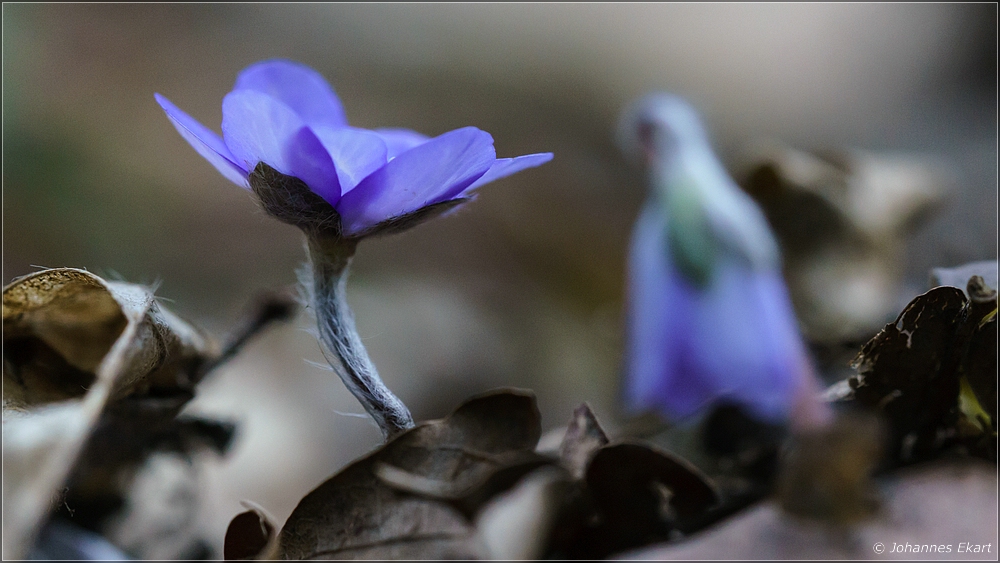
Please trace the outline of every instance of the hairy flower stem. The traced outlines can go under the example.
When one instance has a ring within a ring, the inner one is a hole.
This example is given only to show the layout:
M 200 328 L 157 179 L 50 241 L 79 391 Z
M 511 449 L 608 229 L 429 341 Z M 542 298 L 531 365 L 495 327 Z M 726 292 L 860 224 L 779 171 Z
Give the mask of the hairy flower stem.
M 353 316 L 346 299 L 346 284 L 350 263 L 355 250 L 356 241 L 335 237 L 307 236 L 309 257 L 312 274 L 311 297 L 316 316 L 321 340 L 326 349 L 334 352 L 342 368 L 336 371 L 350 392 L 355 396 L 381 429 L 385 440 L 390 439 L 401 432 L 414 426 L 413 419 L 408 409 L 382 382 L 357 333 Z

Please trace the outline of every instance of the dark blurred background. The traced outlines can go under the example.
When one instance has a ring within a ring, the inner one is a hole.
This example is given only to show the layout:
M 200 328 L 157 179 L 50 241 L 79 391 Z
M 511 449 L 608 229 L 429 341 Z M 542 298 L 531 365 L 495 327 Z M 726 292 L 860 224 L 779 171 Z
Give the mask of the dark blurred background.
M 81 266 L 106 277 L 157 285 L 167 307 L 221 335 L 258 291 L 292 283 L 304 256 L 299 232 L 263 216 L 247 193 L 228 183 L 182 140 L 152 98 L 157 91 L 217 131 L 223 99 L 241 68 L 264 58 L 287 57 L 311 65 L 331 81 L 354 125 L 407 127 L 432 135 L 470 124 L 492 133 L 499 157 L 546 151 L 556 153 L 551 163 L 492 184 L 455 216 L 431 222 L 404 234 L 361 244 L 348 291 L 363 338 L 384 377 L 420 419 L 444 415 L 468 395 L 501 385 L 534 388 L 548 429 L 567 422 L 574 406 L 586 400 L 613 426 L 622 411 L 618 399 L 625 254 L 632 222 L 645 195 L 643 174 L 623 161 L 611 139 L 621 106 L 652 89 L 669 90 L 689 97 L 702 111 L 721 155 L 731 163 L 751 141 L 767 137 L 803 149 L 854 148 L 928 155 L 948 163 L 954 174 L 944 206 L 917 228 L 907 245 L 903 302 L 925 288 L 929 268 L 997 257 L 997 8 L 995 4 L 795 4 L 791 5 L 639 4 L 297 4 L 135 4 L 3 4 L 3 281 L 44 267 Z M 210 463 L 205 475 L 210 501 L 202 517 L 208 534 L 219 541 L 241 498 L 259 502 L 282 522 L 301 497 L 337 468 L 374 447 L 380 435 L 365 419 L 346 415 L 363 412 L 334 375 L 310 363 L 323 361 L 304 316 L 295 325 L 271 330 L 205 384 L 192 410 L 241 420 L 241 433 L 230 457 Z

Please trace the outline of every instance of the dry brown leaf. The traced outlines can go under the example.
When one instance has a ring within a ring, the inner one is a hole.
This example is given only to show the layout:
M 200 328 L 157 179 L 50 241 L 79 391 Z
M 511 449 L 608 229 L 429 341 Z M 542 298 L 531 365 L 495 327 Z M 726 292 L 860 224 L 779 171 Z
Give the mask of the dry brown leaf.
M 588 404 L 584 403 L 574 411 L 572 419 L 566 431 L 560 447 L 560 460 L 569 471 L 573 478 L 578 480 L 584 477 L 590 459 L 595 452 L 609 442 L 608 438 Z
M 383 462 L 377 462 L 374 469 L 376 476 L 383 482 L 399 491 L 448 503 L 471 521 L 483 506 L 495 495 L 510 488 L 524 476 L 541 467 L 555 463 L 551 458 L 531 452 L 518 451 L 498 456 L 493 460 L 497 468 L 478 481 L 470 483 L 462 479 L 451 481 L 426 477 L 409 472 Z
M 39 272 L 16 280 L 4 288 L 3 307 L 4 345 L 4 407 L 18 409 L 83 396 L 96 376 L 111 380 L 112 400 L 154 386 L 190 387 L 191 382 L 184 379 L 191 371 L 191 365 L 217 353 L 217 346 L 204 334 L 160 306 L 149 289 L 143 286 L 121 282 L 109 282 L 83 270 L 64 268 Z
M 278 544 L 277 539 L 277 529 L 272 519 L 261 507 L 247 501 L 241 502 L 248 510 L 234 517 L 227 530 L 224 542 L 224 560 L 273 560 L 277 555 Z
M 351 464 L 304 497 L 286 522 L 279 536 L 279 556 L 288 559 L 422 559 L 479 558 L 487 555 L 474 527 L 460 511 L 445 501 L 427 497 L 473 489 L 499 470 L 510 465 L 510 459 L 524 454 L 531 455 L 540 437 L 540 417 L 533 395 L 525 391 L 501 390 L 470 399 L 444 419 L 422 423 L 402 434 L 371 454 Z M 408 488 L 421 489 L 419 494 L 407 492 Z
M 718 502 L 718 494 L 710 481 L 693 466 L 677 456 L 648 444 L 636 441 L 619 441 L 599 447 L 589 457 L 583 480 L 565 479 L 572 486 L 556 488 L 563 495 L 558 504 L 558 517 L 549 536 L 548 550 L 543 556 L 566 559 L 600 559 L 629 548 L 667 540 L 687 531 L 701 522 Z M 585 415 L 570 424 L 575 426 L 582 421 L 584 427 L 590 426 L 587 415 L 578 409 L 577 414 Z M 593 428 L 588 432 L 594 437 Z
M 646 537 L 667 533 L 673 527 L 683 530 L 719 502 L 717 490 L 703 473 L 681 457 L 644 443 L 624 441 L 602 447 L 593 457 L 587 469 L 586 482 L 598 508 L 608 523 L 620 531 L 623 538 L 634 538 L 640 545 Z M 669 514 L 663 514 L 662 508 L 665 503 L 669 508 Z
M 190 396 L 191 378 L 200 363 L 217 353 L 214 342 L 158 305 L 148 288 L 121 282 L 108 282 L 82 269 L 48 269 L 16 280 L 3 289 L 3 328 L 4 350 L 3 379 L 3 557 L 24 557 L 41 523 L 59 497 L 84 448 L 96 429 L 108 405 L 152 388 L 182 389 Z
M 944 286 L 935 288 L 913 299 L 894 322 L 888 324 L 862 348 L 854 363 L 859 373 L 849 381 L 853 392 L 843 399 L 883 413 L 891 429 L 890 447 L 898 461 L 907 463 L 935 457 L 944 449 L 960 444 L 976 455 L 996 460 L 995 434 L 986 431 L 981 440 L 961 430 L 964 414 L 961 408 L 960 391 L 964 380 L 985 399 L 982 404 L 995 405 L 996 373 L 996 347 L 995 330 L 996 292 L 983 290 L 971 281 L 967 289 L 975 297 L 969 301 L 959 288 Z
M 477 532 L 486 550 L 487 558 L 497 560 L 537 560 L 545 557 L 554 527 L 558 526 L 558 519 L 563 516 L 567 497 L 572 494 L 576 487 L 564 470 L 557 467 L 548 466 L 540 468 L 526 476 L 512 488 L 496 497 L 483 507 L 475 521 Z

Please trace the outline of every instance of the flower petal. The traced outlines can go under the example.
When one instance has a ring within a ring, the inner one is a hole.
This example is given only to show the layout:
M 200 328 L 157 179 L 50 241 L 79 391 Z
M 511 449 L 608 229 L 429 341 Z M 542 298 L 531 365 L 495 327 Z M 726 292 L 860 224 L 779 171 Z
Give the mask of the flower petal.
M 651 206 L 647 206 L 638 218 L 632 239 L 629 257 L 627 306 L 628 312 L 625 360 L 627 402 L 635 409 L 647 408 L 658 403 L 655 399 L 662 395 L 665 382 L 675 376 L 671 359 L 673 349 L 669 344 L 671 327 L 669 306 L 670 300 L 665 291 L 669 283 L 666 267 L 666 254 L 661 241 L 663 237 L 663 221 Z
M 334 128 L 317 126 L 312 128 L 333 160 L 337 172 L 342 193 L 347 193 L 366 177 L 387 163 L 387 145 L 378 134 L 368 130 L 350 127 Z
M 430 137 L 409 129 L 397 128 L 381 128 L 373 131 L 377 134 L 384 140 L 388 150 L 388 154 L 387 158 L 390 160 L 402 153 L 428 141 Z
M 299 178 L 314 192 L 332 205 L 336 205 L 341 196 L 338 177 L 333 161 L 321 142 L 311 130 L 294 111 L 278 100 L 260 92 L 245 89 L 231 92 L 223 99 L 223 139 L 239 164 L 251 170 L 260 162 L 264 162 L 281 173 Z
M 280 101 L 293 110 L 308 125 L 321 125 L 329 127 L 340 127 L 348 125 L 341 102 L 327 81 L 316 71 L 302 64 L 286 60 L 276 59 L 261 62 L 250 66 L 240 73 L 234 86 L 234 91 L 244 89 L 264 93 Z
M 725 394 L 748 407 L 757 415 L 767 419 L 784 419 L 789 415 L 795 393 L 798 389 L 808 358 L 798 333 L 797 322 L 779 270 L 752 268 L 743 262 L 733 259 L 721 263 L 712 286 L 701 297 L 697 317 L 692 326 L 694 341 L 700 343 L 693 352 L 694 359 L 714 376 L 720 395 Z
M 537 154 L 525 155 L 513 158 L 497 159 L 487 172 L 470 186 L 464 190 L 463 195 L 486 184 L 513 174 L 525 169 L 538 166 L 551 160 L 553 157 L 553 153 L 539 153 Z
M 710 403 L 724 398 L 742 404 L 764 420 L 783 420 L 788 418 L 797 393 L 803 390 L 809 360 L 798 333 L 795 316 L 779 270 L 755 269 L 735 258 L 723 261 L 708 288 L 695 288 L 670 262 L 665 218 L 659 205 L 651 203 L 646 206 L 637 221 L 629 259 L 629 308 L 626 356 L 626 397 L 632 408 L 658 408 L 676 420 L 696 414 Z
M 766 420 L 787 419 L 797 392 L 801 391 L 809 360 L 798 334 L 794 313 L 779 270 L 755 269 L 734 257 L 722 260 L 708 288 L 696 288 L 671 264 L 664 213 L 656 203 L 647 204 L 636 224 L 630 256 L 628 344 L 626 349 L 627 399 L 634 408 L 658 408 L 676 420 L 696 414 L 710 403 L 724 398 L 745 405 L 753 414 Z
M 486 172 L 495 160 L 493 140 L 489 134 L 474 127 L 467 127 L 443 134 L 403 153 L 366 178 L 355 188 L 345 194 L 338 207 L 346 235 L 355 234 L 385 220 L 412 212 L 425 206 L 448 200 L 456 196 Z
M 249 190 L 247 176 L 249 171 L 240 166 L 220 136 L 197 121 L 176 106 L 162 95 L 155 93 L 155 98 L 183 138 L 204 158 L 229 180 Z
M 683 418 L 694 413 L 714 397 L 714 389 L 705 385 L 705 379 L 697 377 L 688 361 L 691 344 L 689 323 L 694 313 L 693 289 L 680 280 L 668 260 L 668 249 L 666 245 L 666 221 L 656 203 L 645 206 L 637 221 L 629 254 L 628 334 L 625 358 L 626 384 L 626 400 L 632 409 L 641 410 L 653 408 L 664 411 L 673 418 Z

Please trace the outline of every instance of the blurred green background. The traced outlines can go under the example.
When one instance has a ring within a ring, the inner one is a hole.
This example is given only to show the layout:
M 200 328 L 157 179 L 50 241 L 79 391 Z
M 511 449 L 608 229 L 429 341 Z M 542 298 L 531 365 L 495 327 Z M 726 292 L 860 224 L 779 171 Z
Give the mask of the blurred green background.
M 386 381 L 420 418 L 441 416 L 470 394 L 500 385 L 535 389 L 547 429 L 564 423 L 582 400 L 613 424 L 621 409 L 618 400 L 625 253 L 632 221 L 645 195 L 642 173 L 626 164 L 611 141 L 616 117 L 624 104 L 654 88 L 689 96 L 703 112 L 720 153 L 730 163 L 751 140 L 772 137 L 799 148 L 854 148 L 927 154 L 946 160 L 958 174 L 945 206 L 914 233 L 906 257 L 906 299 L 925 289 L 928 269 L 997 256 L 997 6 L 992 4 L 750 4 L 296 4 L 3 4 L 3 282 L 43 267 L 82 267 L 107 277 L 157 285 L 167 307 L 221 335 L 260 289 L 293 283 L 304 256 L 299 232 L 264 216 L 247 194 L 226 181 L 181 139 L 152 97 L 157 91 L 217 131 L 223 99 L 241 68 L 261 59 L 284 56 L 311 65 L 331 81 L 354 125 L 407 127 L 432 135 L 470 124 L 492 133 L 499 157 L 546 151 L 556 153 L 552 163 L 493 184 L 455 216 L 431 222 L 404 234 L 361 244 L 348 291 L 363 338 Z M 305 316 L 294 325 L 270 331 L 206 383 L 192 410 L 241 420 L 241 435 L 228 459 L 209 462 L 205 477 L 209 501 L 202 517 L 208 533 L 219 541 L 241 498 L 259 502 L 282 522 L 301 496 L 343 464 L 374 447 L 380 434 L 366 420 L 340 414 L 363 412 L 334 375 L 309 363 L 323 361 Z

